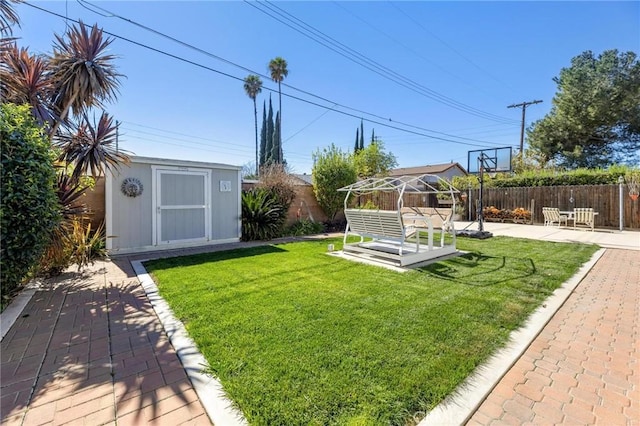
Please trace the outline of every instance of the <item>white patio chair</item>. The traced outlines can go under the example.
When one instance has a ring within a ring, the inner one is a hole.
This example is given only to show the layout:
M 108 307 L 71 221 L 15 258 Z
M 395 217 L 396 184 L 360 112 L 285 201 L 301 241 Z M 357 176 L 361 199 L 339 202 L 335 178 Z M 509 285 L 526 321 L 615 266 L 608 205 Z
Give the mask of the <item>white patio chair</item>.
M 592 231 L 594 231 L 594 220 L 595 216 L 593 208 L 574 208 L 574 229 L 576 229 L 578 224 L 582 224 L 587 226 Z
M 568 227 L 568 222 L 569 216 L 560 214 L 559 208 L 543 207 L 544 225 L 547 226 L 551 226 L 557 222 L 559 228 L 563 222 Z

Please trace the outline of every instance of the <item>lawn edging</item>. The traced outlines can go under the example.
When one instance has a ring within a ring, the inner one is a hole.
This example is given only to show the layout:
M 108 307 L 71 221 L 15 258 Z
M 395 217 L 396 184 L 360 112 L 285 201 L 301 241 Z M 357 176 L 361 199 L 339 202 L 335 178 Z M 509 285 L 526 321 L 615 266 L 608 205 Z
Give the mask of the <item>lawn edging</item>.
M 236 426 L 244 426 L 248 424 L 242 413 L 233 406 L 233 402 L 227 397 L 221 384 L 217 379 L 202 372 L 208 364 L 205 358 L 198 350 L 195 343 L 189 336 L 183 323 L 174 316 L 168 304 L 160 295 L 157 286 L 146 270 L 143 264 L 144 260 L 131 260 L 131 264 L 153 308 L 180 360 L 193 386 L 200 401 L 213 424 Z
M 462 425 L 468 421 L 493 389 L 516 362 L 540 333 L 606 251 L 602 248 L 593 254 L 592 258 L 580 267 L 578 271 L 535 310 L 527 320 L 523 327 L 511 333 L 507 346 L 491 356 L 487 362 L 479 367 L 448 397 L 431 411 L 419 422 L 417 426 L 444 425 Z

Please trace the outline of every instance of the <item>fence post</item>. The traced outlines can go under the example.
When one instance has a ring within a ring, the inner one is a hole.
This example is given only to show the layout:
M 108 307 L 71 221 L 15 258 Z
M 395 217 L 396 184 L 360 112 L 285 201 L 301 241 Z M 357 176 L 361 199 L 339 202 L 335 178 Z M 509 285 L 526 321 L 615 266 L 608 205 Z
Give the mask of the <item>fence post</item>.
M 623 186 L 624 180 L 623 176 L 619 176 L 618 180 L 619 186 L 619 230 L 622 231 L 624 226 L 624 214 L 623 207 L 624 203 L 623 192 Z
M 531 220 L 530 224 L 533 225 L 534 223 L 535 202 L 535 199 L 531 199 L 530 205 L 531 219 Z

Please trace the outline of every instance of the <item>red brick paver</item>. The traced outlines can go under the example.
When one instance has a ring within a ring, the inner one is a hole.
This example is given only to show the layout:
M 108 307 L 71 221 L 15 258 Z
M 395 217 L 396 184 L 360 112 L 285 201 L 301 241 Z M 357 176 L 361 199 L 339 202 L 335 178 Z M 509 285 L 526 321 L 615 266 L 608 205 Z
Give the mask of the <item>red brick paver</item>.
M 470 420 L 469 425 L 530 424 L 567 424 L 640 425 L 640 376 L 638 360 L 640 348 L 639 336 L 640 310 L 640 251 L 609 249 L 597 263 L 523 355 L 496 386 Z
M 48 284 L 49 288 L 37 292 L 1 343 L 1 388 L 0 423 L 4 425 L 44 425 L 77 424 L 94 425 L 119 424 L 211 424 L 179 360 L 145 294 L 126 260 L 119 263 L 100 262 L 86 274 L 68 273 Z

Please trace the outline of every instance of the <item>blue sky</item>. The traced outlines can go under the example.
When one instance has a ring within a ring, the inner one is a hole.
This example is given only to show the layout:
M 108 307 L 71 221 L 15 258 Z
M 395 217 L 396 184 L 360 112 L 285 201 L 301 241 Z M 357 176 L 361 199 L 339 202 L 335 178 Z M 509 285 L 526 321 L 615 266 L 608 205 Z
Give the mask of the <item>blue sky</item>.
M 32 1 L 35 6 L 90 24 L 96 23 L 107 31 L 241 79 L 250 73 L 223 60 L 266 75 L 269 60 L 280 55 L 289 63 L 289 75 L 283 87 L 282 126 L 285 158 L 295 173 L 312 172 L 312 152 L 333 144 L 352 151 L 360 118 L 364 118 L 365 142 L 370 139 L 372 128 L 403 167 L 458 161 L 466 168 L 467 150 L 519 145 L 521 110 L 506 106 L 540 98 L 544 103 L 527 107 L 526 126 L 548 113 L 557 87 L 552 79 L 575 57 L 587 49 L 599 54 L 608 49 L 640 52 L 640 2 L 387 2 L 289 2 L 261 3 L 200 1 L 150 1 L 82 2 L 87 7 L 95 6 L 171 36 L 223 59 L 202 54 L 95 8 L 105 17 L 91 11 L 76 1 Z M 124 76 L 117 101 L 106 108 L 121 124 L 120 146 L 138 155 L 243 165 L 254 161 L 255 147 L 252 100 L 244 93 L 242 81 L 169 57 L 116 38 L 109 52 L 118 55 L 117 68 Z M 22 24 L 13 34 L 21 38 L 19 44 L 39 53 L 51 52 L 53 33 L 64 33 L 65 20 L 23 4 L 16 6 Z M 269 8 L 304 25 L 310 26 L 386 70 L 381 73 L 417 83 L 421 87 L 409 89 L 353 62 L 260 11 Z M 278 105 L 277 84 L 263 78 L 264 90 L 258 97 L 260 127 L 263 101 L 268 99 L 271 88 L 274 108 Z M 322 107 L 289 97 L 285 94 L 308 100 Z M 326 108 L 332 108 L 352 115 L 344 115 Z

